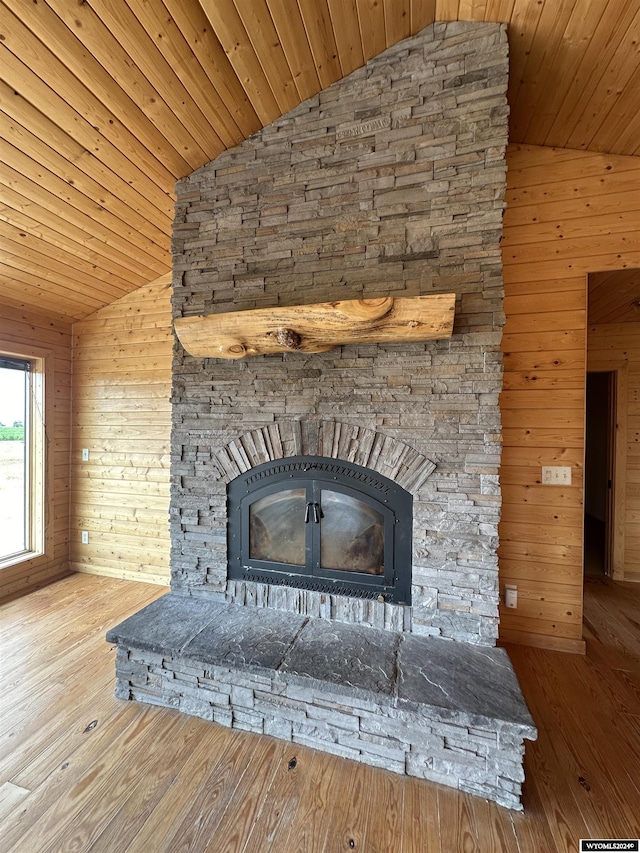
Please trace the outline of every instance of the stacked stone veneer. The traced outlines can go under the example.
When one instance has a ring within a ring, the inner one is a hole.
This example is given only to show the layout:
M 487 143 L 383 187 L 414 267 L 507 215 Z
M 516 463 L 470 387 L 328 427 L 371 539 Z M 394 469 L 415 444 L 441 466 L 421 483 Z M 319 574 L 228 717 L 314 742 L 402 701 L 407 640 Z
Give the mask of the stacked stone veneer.
M 499 481 L 502 296 L 500 241 L 505 187 L 507 128 L 507 38 L 503 25 L 456 22 L 435 25 L 394 47 L 178 183 L 175 225 L 173 311 L 176 316 L 389 295 L 402 296 L 454 291 L 457 295 L 453 338 L 427 343 L 345 346 L 326 353 L 259 356 L 241 362 L 193 358 L 176 346 L 173 368 L 172 493 L 172 588 L 181 594 L 212 595 L 314 613 L 319 602 L 300 604 L 300 595 L 228 585 L 226 575 L 226 485 L 248 461 L 290 455 L 318 445 L 331 457 L 367 456 L 362 441 L 388 442 L 393 451 L 433 462 L 427 478 L 414 478 L 413 608 L 408 612 L 372 614 L 372 622 L 386 627 L 492 645 L 498 634 L 497 528 L 500 509 Z M 330 618 L 360 621 L 360 608 L 329 600 Z M 327 429 L 340 432 L 336 445 L 324 441 Z

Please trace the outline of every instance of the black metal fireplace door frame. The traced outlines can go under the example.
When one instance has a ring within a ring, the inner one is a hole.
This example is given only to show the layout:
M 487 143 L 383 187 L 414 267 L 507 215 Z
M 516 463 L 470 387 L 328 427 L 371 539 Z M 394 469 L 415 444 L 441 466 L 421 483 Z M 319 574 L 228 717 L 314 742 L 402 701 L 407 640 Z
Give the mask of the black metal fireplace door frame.
M 236 478 L 228 484 L 228 579 L 289 586 L 336 594 L 375 599 L 407 605 L 411 603 L 411 575 L 413 498 L 411 494 L 391 480 L 370 469 L 340 460 L 315 456 L 299 456 L 260 464 Z M 320 563 L 319 535 L 307 529 L 305 550 L 306 558 L 304 566 L 253 558 L 249 554 L 250 507 L 259 499 L 287 488 L 306 489 L 306 524 L 313 527 L 321 522 L 322 512 L 320 495 L 323 488 L 354 497 L 368 505 L 384 519 L 384 574 L 379 574 L 323 568 Z

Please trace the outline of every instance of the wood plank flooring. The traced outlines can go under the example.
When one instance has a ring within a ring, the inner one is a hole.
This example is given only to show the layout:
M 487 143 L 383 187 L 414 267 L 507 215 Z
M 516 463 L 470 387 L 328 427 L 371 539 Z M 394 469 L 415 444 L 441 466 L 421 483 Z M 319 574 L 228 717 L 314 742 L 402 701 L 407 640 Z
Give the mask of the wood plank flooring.
M 524 815 L 438 785 L 414 780 L 265 737 L 227 729 L 168 710 L 113 699 L 114 651 L 104 640 L 105 630 L 163 593 L 166 588 L 78 574 L 0 607 L 0 850 L 4 853 L 200 853 L 266 853 L 282 851 L 397 853 L 561 853 L 579 850 L 579 838 L 640 837 L 640 585 L 615 583 L 602 578 L 587 578 L 585 600 L 586 657 L 518 646 L 508 648 L 539 731 L 539 741 L 527 745 Z

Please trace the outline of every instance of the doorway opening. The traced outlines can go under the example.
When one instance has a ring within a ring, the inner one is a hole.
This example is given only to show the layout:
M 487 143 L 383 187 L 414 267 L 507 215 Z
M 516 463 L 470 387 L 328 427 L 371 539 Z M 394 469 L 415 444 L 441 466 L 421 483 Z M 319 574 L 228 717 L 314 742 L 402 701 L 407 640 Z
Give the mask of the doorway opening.
M 587 372 L 586 393 L 586 412 L 584 530 L 584 575 L 612 575 L 612 530 L 614 514 L 613 497 L 615 435 L 616 371 Z
M 637 397 L 636 373 L 638 360 L 638 321 L 640 317 L 640 268 L 589 273 L 588 278 L 587 325 L 587 380 L 585 470 L 585 487 L 584 500 L 586 516 L 585 534 L 590 534 L 593 529 L 594 501 L 601 517 L 604 503 L 604 571 L 614 581 L 631 580 L 634 573 L 629 564 L 629 557 L 633 558 L 634 538 L 627 535 L 627 528 L 633 529 L 633 521 L 628 522 L 634 511 L 633 472 L 627 468 L 629 453 L 629 427 L 633 428 L 633 419 Z M 600 478 L 594 497 L 594 477 L 591 471 L 594 451 L 599 458 Z M 585 548 L 585 566 L 590 553 Z M 590 540 L 585 536 L 585 546 L 589 546 Z M 606 490 L 603 500 L 602 488 Z

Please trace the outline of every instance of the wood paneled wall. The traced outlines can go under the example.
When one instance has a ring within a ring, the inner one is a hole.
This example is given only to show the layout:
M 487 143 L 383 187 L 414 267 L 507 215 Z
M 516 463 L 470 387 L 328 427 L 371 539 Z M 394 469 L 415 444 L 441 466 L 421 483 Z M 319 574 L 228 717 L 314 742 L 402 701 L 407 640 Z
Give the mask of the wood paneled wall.
M 47 376 L 47 383 L 53 382 L 53 394 L 50 387 L 46 392 L 49 409 L 45 414 L 46 420 L 45 438 L 47 455 L 53 453 L 53 465 L 48 469 L 52 474 L 46 485 L 45 508 L 46 516 L 45 551 L 43 555 L 0 569 L 0 602 L 47 584 L 52 580 L 68 574 L 69 484 L 70 400 L 71 380 L 71 326 L 66 322 L 26 310 L 3 306 L 0 311 L 0 347 L 14 348 L 19 353 L 41 355 L 43 351 L 51 353 L 46 359 L 53 362 L 53 370 Z
M 616 466 L 616 477 L 622 478 L 619 488 L 623 506 L 616 507 L 614 534 L 617 540 L 622 564 L 614 574 L 615 579 L 640 581 L 640 322 L 625 322 L 614 324 L 599 324 L 588 328 L 588 370 L 618 370 L 618 393 L 623 395 L 623 404 L 617 411 L 624 410 L 623 420 L 617 424 L 619 451 L 625 464 Z
M 504 640 L 576 651 L 583 649 L 582 633 L 584 408 L 586 353 L 587 276 L 590 272 L 640 266 L 640 163 L 637 158 L 520 145 L 509 147 L 507 209 L 504 220 L 503 253 L 507 320 L 504 332 L 505 382 L 501 399 L 504 444 L 501 477 L 503 496 L 500 556 L 501 583 L 518 584 L 518 609 L 501 611 L 501 636 Z M 541 485 L 541 465 L 571 465 L 573 475 L 571 487 Z
M 73 327 L 73 411 L 71 531 L 70 557 L 72 570 L 167 585 L 169 581 L 169 458 L 171 363 L 172 346 L 170 296 L 170 276 L 164 276 L 98 311 Z M 80 541 L 83 529 L 89 533 L 88 545 Z M 89 449 L 89 461 L 82 461 L 82 448 Z

